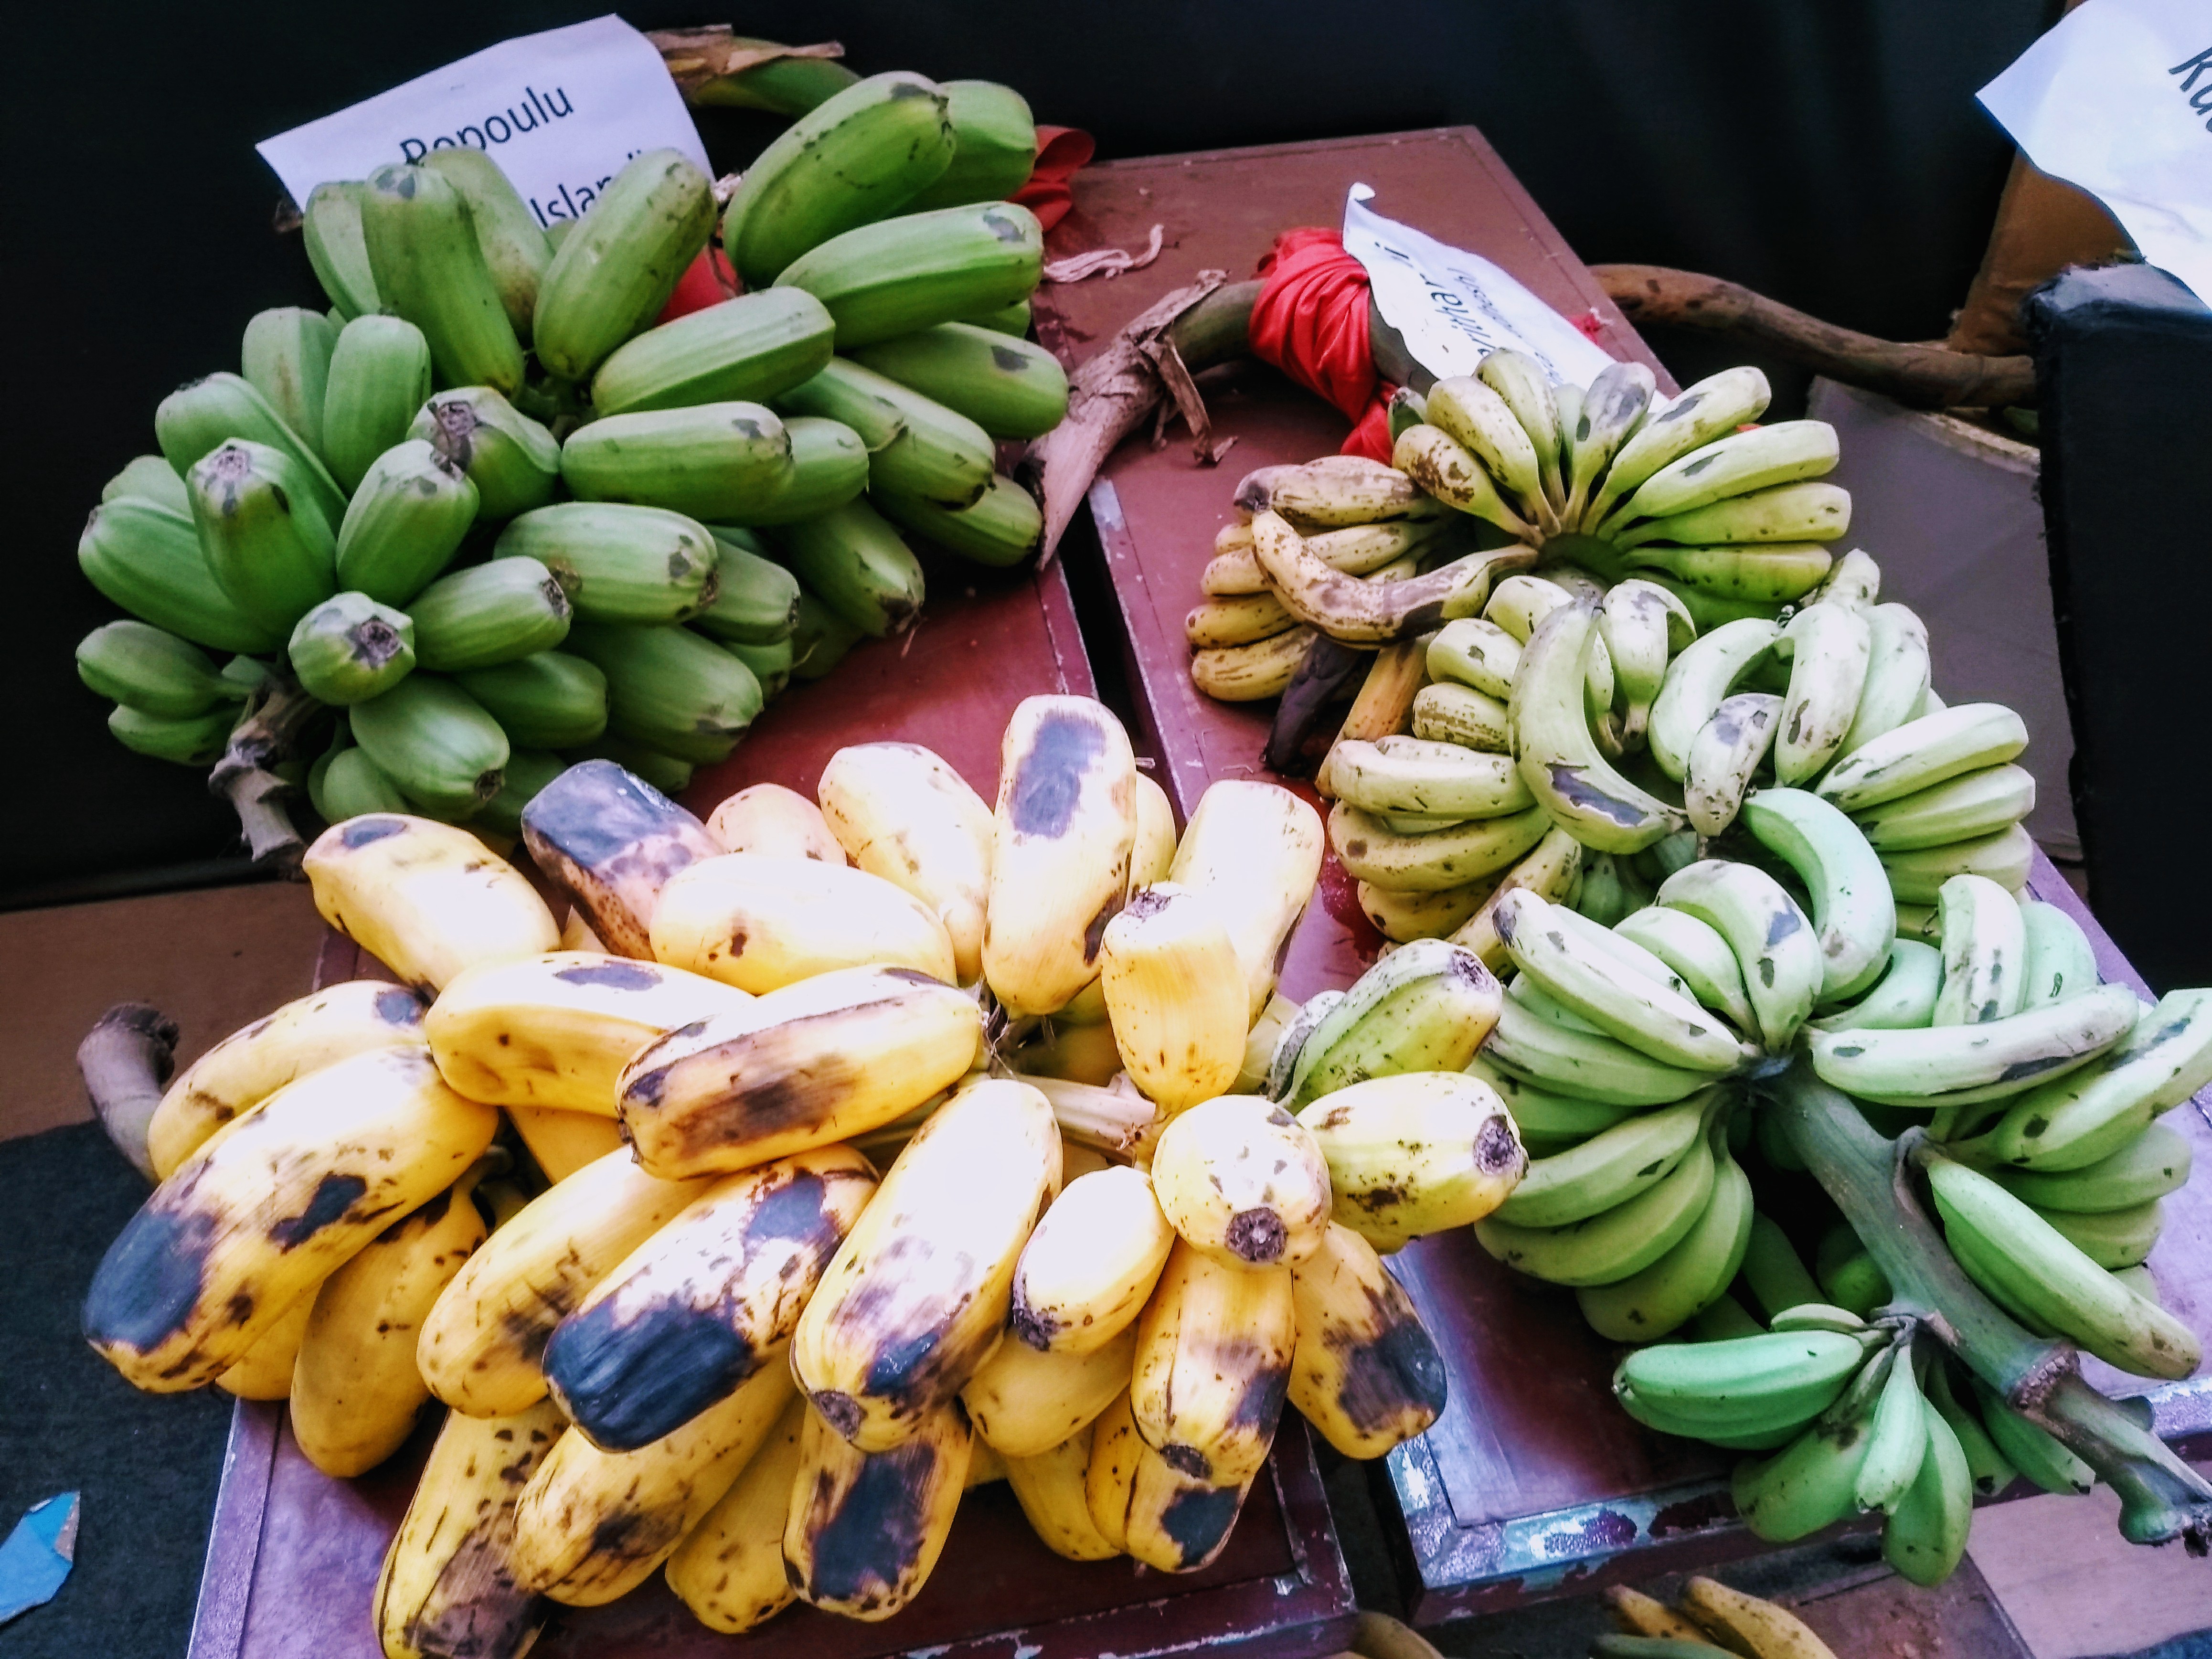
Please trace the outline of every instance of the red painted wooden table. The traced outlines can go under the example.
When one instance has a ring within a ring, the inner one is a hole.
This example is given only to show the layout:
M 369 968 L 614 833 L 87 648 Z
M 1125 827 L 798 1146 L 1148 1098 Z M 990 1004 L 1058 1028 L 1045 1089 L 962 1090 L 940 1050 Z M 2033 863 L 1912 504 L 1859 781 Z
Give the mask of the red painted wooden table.
M 1619 1352 L 1586 1328 L 1570 1294 L 1506 1272 L 1465 1232 L 1426 1239 L 1392 1260 L 1448 1358 L 1451 1401 L 1434 1430 L 1389 1458 L 1389 1481 L 1403 1521 L 1401 1574 L 1411 1617 L 1422 1623 L 1764 1551 L 1735 1520 L 1721 1455 L 1699 1444 L 1647 1433 L 1617 1408 L 1608 1386 Z M 1075 213 L 1054 233 L 1054 257 L 1097 246 L 1142 248 L 1154 223 L 1164 227 L 1166 250 L 1154 265 L 1114 280 L 1045 289 L 1037 303 L 1040 337 L 1073 365 L 1098 348 L 1127 319 L 1208 268 L 1243 279 L 1282 228 L 1339 222 L 1352 184 L 1373 185 L 1375 210 L 1495 261 L 1565 315 L 1596 314 L 1606 349 L 1665 373 L 1476 131 L 1458 129 L 1109 164 L 1078 177 Z M 1067 558 L 1103 560 L 1116 599 L 1136 715 L 1178 811 L 1187 815 L 1210 781 L 1267 775 L 1260 759 L 1273 704 L 1220 705 L 1191 686 L 1182 624 L 1237 480 L 1250 468 L 1334 452 L 1347 428 L 1336 411 L 1272 371 L 1255 368 L 1207 392 L 1215 438 L 1237 440 L 1218 468 L 1200 465 L 1177 432 L 1158 450 L 1132 439 L 1105 467 L 1090 497 L 1096 547 L 1070 538 Z M 1333 855 L 1285 966 L 1284 992 L 1295 999 L 1352 981 L 1381 945 Z M 2151 1261 L 2170 1306 L 2202 1334 L 2212 1334 L 2212 1194 L 2202 1182 L 2167 1200 L 2168 1230 Z M 2152 1390 L 2161 1433 L 2212 1448 L 2212 1382 L 2196 1381 Z M 2049 863 L 2039 861 L 2033 887 L 2087 925 L 2108 977 L 2140 984 Z M 2212 1157 L 2212 1132 L 2199 1103 L 2170 1116 Z M 2089 1362 L 2099 1386 L 2138 1394 L 2145 1385 Z

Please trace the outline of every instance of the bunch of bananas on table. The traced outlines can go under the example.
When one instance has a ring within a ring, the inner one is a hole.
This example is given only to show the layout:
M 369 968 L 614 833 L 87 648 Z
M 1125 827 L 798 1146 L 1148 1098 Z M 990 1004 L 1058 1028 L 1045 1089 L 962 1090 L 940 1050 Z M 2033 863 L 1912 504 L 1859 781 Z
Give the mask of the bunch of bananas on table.
M 1278 955 L 1314 890 L 1324 835 L 1314 810 L 1273 785 L 1215 784 L 1182 833 L 1112 714 L 1087 698 L 1042 696 L 1022 703 L 1006 732 L 995 807 L 926 748 L 867 743 L 833 755 L 813 800 L 771 783 L 741 790 L 703 823 L 605 759 L 564 770 L 522 811 L 521 842 L 568 917 L 469 830 L 401 813 L 361 814 L 325 830 L 305 861 L 319 911 L 397 976 L 334 984 L 228 1037 L 173 1081 L 146 1132 L 157 1188 L 102 1261 L 83 1313 L 92 1345 L 137 1386 L 287 1399 L 300 1449 L 331 1475 L 358 1475 L 398 1449 L 432 1399 L 450 1408 L 380 1580 L 376 1618 L 390 1656 L 519 1655 L 554 1602 L 602 1604 L 658 1571 L 708 1626 L 745 1631 L 795 1599 L 863 1620 L 893 1615 L 929 1577 L 965 1488 L 1003 1478 L 1043 1542 L 1062 1555 L 1189 1571 L 1215 1558 L 1266 1462 L 1285 1399 L 1347 1455 L 1374 1458 L 1433 1423 L 1446 1398 L 1443 1359 L 1379 1253 L 1488 1214 L 1528 1163 L 1504 1103 L 1468 1066 L 1498 1014 L 1498 984 L 1470 952 L 1433 940 L 1303 1011 L 1275 995 Z M 1115 1057 L 1103 1081 L 1073 1076 L 1100 1047 Z
M 133 618 L 99 628 L 77 649 L 81 678 L 115 706 L 110 729 L 133 750 L 198 768 L 222 757 L 247 696 L 279 676 L 338 713 L 335 735 L 305 780 L 324 818 L 400 811 L 517 833 L 522 807 L 572 759 L 605 755 L 673 792 L 697 765 L 721 761 L 786 682 L 824 675 L 856 641 L 911 627 L 926 597 L 915 538 L 984 565 L 1012 566 L 1036 545 L 1042 520 L 1033 499 L 995 470 L 998 443 L 1048 431 L 1066 410 L 1067 380 L 1052 356 L 1024 338 L 1042 252 L 1035 216 L 1002 198 L 1026 179 L 1035 140 L 1026 105 L 1007 88 L 890 73 L 855 82 L 803 116 L 758 159 L 719 208 L 714 184 L 676 151 L 642 153 L 550 234 L 483 151 L 453 148 L 315 191 L 303 209 L 306 245 L 332 308 L 263 311 L 246 327 L 240 366 L 181 387 L 155 411 L 158 453 L 135 459 L 106 486 L 78 546 L 88 579 Z M 677 283 L 717 233 L 750 292 L 656 325 Z

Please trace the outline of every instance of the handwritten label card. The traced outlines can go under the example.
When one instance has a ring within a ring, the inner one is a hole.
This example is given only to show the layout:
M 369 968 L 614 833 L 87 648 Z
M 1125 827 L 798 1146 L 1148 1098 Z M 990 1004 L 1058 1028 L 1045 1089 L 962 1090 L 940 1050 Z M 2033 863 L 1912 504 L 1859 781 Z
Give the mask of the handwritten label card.
M 364 178 L 380 166 L 419 160 L 434 149 L 463 145 L 483 149 L 494 159 L 544 225 L 580 216 L 623 164 L 643 150 L 674 148 L 706 172 L 710 167 L 695 125 L 655 47 L 620 17 L 610 16 L 506 41 L 256 146 L 297 204 L 325 181 Z
M 1557 381 L 1585 385 L 1613 360 L 1575 326 L 1497 264 L 1376 214 L 1365 205 L 1375 192 L 1364 185 L 1354 185 L 1347 198 L 1343 230 L 1345 246 L 1369 272 L 1374 300 L 1384 319 L 1400 332 L 1413 358 L 1438 378 L 1472 374 L 1491 350 L 1510 348 L 1534 356 Z

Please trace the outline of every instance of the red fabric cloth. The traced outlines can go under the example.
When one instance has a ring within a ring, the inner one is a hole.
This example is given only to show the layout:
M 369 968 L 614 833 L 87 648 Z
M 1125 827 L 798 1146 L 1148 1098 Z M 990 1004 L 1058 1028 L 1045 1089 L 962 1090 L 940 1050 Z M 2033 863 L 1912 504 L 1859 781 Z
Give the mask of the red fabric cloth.
M 718 241 L 709 241 L 683 275 L 656 322 L 665 323 L 735 297 L 742 288 L 731 264 Z
M 1385 401 L 1388 392 L 1376 374 L 1369 337 L 1370 282 L 1363 265 L 1345 250 L 1340 232 L 1312 226 L 1284 232 L 1255 271 L 1266 281 L 1251 314 L 1250 343 L 1253 352 L 1336 407 L 1356 424 L 1340 453 L 1388 461 L 1391 450 Z
M 1096 142 L 1088 132 L 1064 127 L 1043 125 L 1037 127 L 1038 155 L 1030 179 L 1011 199 L 1030 209 L 1046 231 L 1049 231 L 1072 210 L 1072 176 L 1095 156 Z

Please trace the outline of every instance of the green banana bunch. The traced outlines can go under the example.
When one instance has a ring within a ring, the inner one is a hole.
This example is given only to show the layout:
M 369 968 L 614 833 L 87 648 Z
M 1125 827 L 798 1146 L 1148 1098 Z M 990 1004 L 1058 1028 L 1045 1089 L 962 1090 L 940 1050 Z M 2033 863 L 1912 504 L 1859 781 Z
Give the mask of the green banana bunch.
M 1887 969 L 1894 929 L 1894 906 L 1881 861 L 1855 824 L 1839 811 L 1816 795 L 1790 787 L 1759 791 L 1743 806 L 1744 823 L 1752 837 L 1794 871 L 1809 896 L 1823 968 L 1818 1001 L 1826 1004 L 1856 998 L 1876 982 Z
M 562 477 L 576 499 L 660 507 L 704 521 L 744 522 L 757 505 L 775 495 L 793 465 L 790 440 L 781 420 L 764 404 L 725 402 L 603 416 L 575 432 L 561 448 Z
M 378 312 L 382 305 L 368 256 L 362 222 L 362 204 L 367 188 L 360 180 L 326 182 L 312 191 L 302 210 L 303 240 L 311 264 L 341 324 Z
M 456 822 L 465 820 L 498 793 L 511 748 L 506 735 L 489 714 L 452 682 L 428 674 L 411 674 L 383 693 L 350 708 L 349 722 L 356 741 L 371 761 L 421 812 Z
M 775 286 L 801 288 L 819 298 L 836 320 L 837 347 L 845 352 L 1027 298 L 1042 279 L 1042 229 L 1030 210 L 1012 203 L 991 203 L 908 215 L 848 229 L 799 254 L 775 277 Z
M 534 350 L 544 369 L 564 381 L 584 383 L 619 346 L 651 324 L 665 307 L 678 280 L 713 234 L 716 210 L 710 180 L 687 159 L 672 149 L 642 152 L 629 161 L 592 203 L 590 212 L 562 240 L 538 286 L 532 326 Z M 511 393 L 512 388 L 479 376 L 447 377 L 457 384 L 484 383 Z
M 1866 1454 L 1855 1483 L 1854 1499 L 1857 1510 L 1894 1512 L 1914 1486 L 1928 1449 L 1927 1405 L 1917 1382 L 1909 1336 L 1901 1340 L 1868 1425 Z
M 1692 741 L 1680 782 L 1690 828 L 1706 838 L 1721 835 L 1735 822 L 1754 775 L 1772 750 L 1784 708 L 1784 699 L 1771 693 L 1741 692 L 1724 698 Z
M 1753 1200 L 1750 1178 L 1721 1144 L 1714 1147 L 1717 1170 L 1712 1195 L 1697 1222 L 1676 1245 L 1644 1270 L 1611 1285 L 1579 1288 L 1576 1297 L 1585 1319 L 1600 1335 L 1624 1343 L 1653 1341 L 1684 1327 L 1723 1301 L 1741 1264 L 1748 1242 Z
M 1777 645 L 1782 632 L 1774 622 L 1744 617 L 1703 633 L 1671 661 L 1647 724 L 1647 742 L 1651 757 L 1663 773 L 1679 781 L 1686 776 L 1692 744 L 1741 682 Z
M 1735 956 L 1757 1023 L 1759 1040 L 1771 1052 L 1784 1053 L 1817 1001 L 1826 972 L 1818 930 L 1778 881 L 1753 865 L 1707 859 L 1682 868 L 1661 884 L 1656 896 L 1659 905 L 1683 911 L 1720 933 Z
M 409 438 L 377 455 L 362 478 L 338 526 L 334 553 L 334 578 L 343 586 L 395 607 L 407 605 L 453 561 L 477 516 L 480 499 L 475 483 L 452 459 L 428 441 Z
M 903 632 L 917 620 L 927 586 L 921 566 L 893 527 L 864 500 L 854 500 L 812 519 L 782 526 L 774 538 L 792 572 L 845 621 L 872 638 Z
M 94 509 L 80 538 L 77 551 L 80 568 L 100 593 L 143 622 L 212 650 L 241 653 L 268 653 L 283 643 L 284 631 L 252 618 L 216 583 L 191 517 L 137 495 L 118 495 Z
M 1820 1415 L 1841 1397 L 1881 1334 L 1872 1331 L 1853 1334 L 1816 1330 L 1772 1332 L 1722 1342 L 1663 1344 L 1638 1348 L 1624 1358 L 1615 1370 L 1613 1387 L 1616 1399 L 1632 1418 L 1660 1432 L 1710 1440 L 1730 1440 L 1796 1431 Z
M 1884 1559 L 1906 1580 L 1925 1587 L 1944 1583 L 1963 1558 L 1968 1539 L 1977 1477 L 1959 1435 L 1932 1401 L 1920 1400 L 1919 1414 L 1924 1447 L 1911 1483 L 1889 1510 L 1881 1534 Z
M 972 562 L 994 568 L 1012 567 L 1037 549 L 1042 537 L 1042 516 L 1035 497 L 1012 479 L 1000 474 L 992 477 L 983 495 L 971 506 L 956 511 L 933 501 L 886 489 L 871 495 L 874 505 L 902 527 Z
M 454 683 L 492 714 L 515 744 L 534 749 L 569 749 L 593 741 L 605 731 L 607 717 L 607 678 L 592 662 L 564 653 L 547 651 L 492 667 L 456 673 Z
M 422 667 L 444 673 L 490 668 L 550 650 L 566 640 L 572 612 L 564 589 L 544 566 L 528 557 L 502 557 L 446 575 L 422 590 L 410 605 L 416 655 Z
M 346 496 L 315 453 L 249 382 L 237 374 L 216 373 L 179 388 L 161 401 L 155 416 L 157 447 L 179 477 L 188 477 L 193 466 L 225 442 L 249 441 L 282 453 L 289 465 L 293 487 L 328 525 L 335 526 L 343 515 Z
M 1506 1104 L 1531 1158 L 1542 1158 L 1566 1150 L 1626 1119 L 1637 1109 L 1589 1101 L 1582 1097 L 1545 1090 L 1511 1076 L 1494 1066 L 1480 1053 L 1466 1067 L 1467 1073 L 1487 1083 Z
M 610 730 L 617 736 L 694 764 L 711 764 L 725 760 L 763 707 L 759 684 L 743 663 L 705 638 L 680 627 L 617 627 L 579 618 L 569 632 L 569 650 L 597 665 L 606 677 Z
M 380 168 L 369 177 L 360 206 L 363 239 L 381 305 L 422 330 L 439 376 L 450 386 L 483 385 L 510 396 L 522 386 L 525 371 L 523 350 L 477 239 L 467 200 L 446 177 L 422 167 L 401 164 Z
M 252 441 L 232 439 L 195 462 L 185 477 L 201 546 L 216 582 L 241 611 L 268 629 L 286 629 L 301 613 L 336 592 L 335 538 L 305 485 L 301 470 L 284 452 Z
M 592 380 L 592 408 L 600 416 L 729 401 L 764 402 L 807 380 L 828 365 L 833 351 L 834 323 L 819 301 L 801 289 L 773 289 L 742 295 L 649 329 L 621 345 L 600 365 Z
M 1502 999 L 1496 979 L 1474 954 L 1443 939 L 1414 941 L 1377 962 L 1342 996 L 1304 1024 L 1303 1018 L 1286 1029 L 1270 1067 L 1285 1066 L 1280 1088 L 1271 1094 L 1293 1112 L 1316 1100 L 1368 1079 L 1414 1072 L 1458 1072 L 1468 1065 L 1490 1030 Z
M 75 659 L 80 679 L 95 694 L 147 715 L 170 720 L 190 719 L 242 700 L 243 692 L 221 675 L 213 661 L 196 645 L 140 621 L 118 621 L 97 628 L 76 646 Z
M 325 393 L 319 416 L 319 449 L 335 481 L 350 495 L 358 490 L 377 459 L 407 436 L 429 436 L 410 429 L 431 392 L 433 369 L 429 344 L 422 330 L 404 318 L 369 313 L 346 324 L 337 337 L 325 373 Z
M 1523 650 L 1509 706 L 1515 757 L 1524 780 L 1550 821 L 1569 830 L 1583 844 L 1602 853 L 1634 853 L 1684 826 L 1683 814 L 1622 776 L 1601 751 L 1590 730 L 1584 699 L 1588 661 L 1597 638 L 1595 606 L 1585 601 L 1561 607 L 1543 618 Z
M 406 614 L 379 604 L 363 593 L 339 592 L 302 615 L 291 635 L 286 653 L 294 674 L 308 695 L 332 706 L 343 707 L 371 699 L 405 678 L 416 665 L 414 623 Z
M 485 151 L 464 145 L 431 150 L 421 164 L 443 177 L 462 198 L 483 264 L 518 341 L 529 343 L 538 293 L 554 253 L 544 230 L 499 166 Z
M 543 565 L 559 580 L 578 619 L 599 623 L 660 623 L 683 621 L 712 603 L 720 550 L 712 535 L 694 520 L 665 509 L 617 503 L 561 502 L 524 514 L 507 524 L 495 544 L 493 558 L 527 557 Z
M 466 477 L 477 490 L 477 517 L 487 522 L 501 521 L 552 502 L 561 479 L 560 444 L 543 424 L 515 410 L 501 395 L 488 387 L 469 387 L 436 395 L 423 404 L 405 433 L 405 439 L 427 441 L 448 466 Z
M 1739 1516 L 1756 1536 L 1771 1542 L 1790 1542 L 1818 1532 L 1854 1513 L 1875 1442 L 1869 1423 L 1899 1363 L 1909 1371 L 1910 1364 L 1893 1345 L 1881 1349 L 1867 1362 L 1826 1413 L 1771 1459 L 1745 1461 L 1735 1472 L 1731 1486 Z
M 1507 1265 L 1549 1282 L 1578 1287 L 1617 1283 L 1651 1267 L 1677 1245 L 1696 1225 L 1713 1197 L 1717 1163 L 1707 1137 L 1700 1135 L 1669 1175 L 1613 1208 L 1555 1229 L 1518 1225 L 1492 1216 L 1476 1223 L 1476 1238 L 1488 1254 Z
M 338 331 L 325 314 L 298 307 L 280 307 L 258 313 L 246 325 L 241 349 L 241 374 L 313 451 L 321 453 L 323 408 L 328 373 Z

